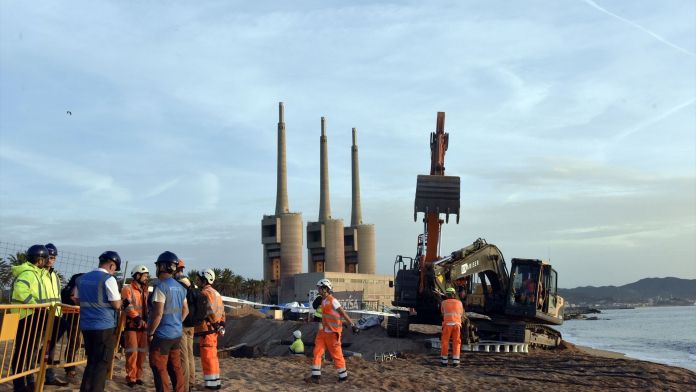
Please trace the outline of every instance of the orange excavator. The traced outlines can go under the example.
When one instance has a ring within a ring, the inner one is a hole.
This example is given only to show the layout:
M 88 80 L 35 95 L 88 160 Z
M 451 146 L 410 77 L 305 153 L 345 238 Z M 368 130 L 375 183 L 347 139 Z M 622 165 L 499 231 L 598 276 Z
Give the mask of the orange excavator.
M 526 342 L 551 347 L 560 343 L 560 333 L 545 326 L 562 324 L 563 298 L 557 295 L 557 272 L 548 264 L 536 259 L 512 259 L 512 275 L 508 271 L 502 253 L 496 246 L 481 239 L 442 258 L 439 254 L 442 223 L 449 222 L 449 215 L 454 214 L 459 223 L 460 207 L 460 177 L 445 175 L 444 157 L 448 147 L 449 134 L 444 131 L 446 113 L 438 112 L 436 130 L 430 134 L 431 166 L 430 175 L 418 175 L 414 209 L 414 220 L 423 212 L 424 231 L 418 237 L 416 256 L 412 258 L 398 255 L 394 264 L 394 299 L 392 303 L 397 309 L 398 317 L 388 317 L 387 331 L 390 336 L 406 336 L 410 323 L 429 324 L 441 324 L 440 305 L 447 287 L 455 287 L 467 310 L 483 317 L 471 320 L 482 339 Z

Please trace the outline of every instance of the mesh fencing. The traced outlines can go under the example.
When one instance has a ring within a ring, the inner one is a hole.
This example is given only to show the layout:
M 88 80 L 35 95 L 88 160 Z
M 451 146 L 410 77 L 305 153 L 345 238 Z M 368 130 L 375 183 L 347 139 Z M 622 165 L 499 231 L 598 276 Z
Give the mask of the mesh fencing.
M 69 251 L 59 247 L 56 262 L 54 267 L 58 272 L 61 277 L 63 288 L 73 274 L 88 272 L 96 267 L 98 263 L 98 255 L 87 255 Z M 6 299 L 12 282 L 12 277 L 9 271 L 10 265 L 12 261 L 18 258 L 18 254 L 24 253 L 31 244 L 5 241 L 0 240 L 0 257 L 3 262 L 3 270 L 0 270 L 0 290 L 4 291 L 0 296 L 0 300 Z

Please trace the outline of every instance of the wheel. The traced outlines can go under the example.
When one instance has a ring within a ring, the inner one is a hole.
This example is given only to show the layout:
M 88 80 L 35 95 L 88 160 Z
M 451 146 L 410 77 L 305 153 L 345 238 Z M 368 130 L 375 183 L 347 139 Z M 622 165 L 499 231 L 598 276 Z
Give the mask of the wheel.
M 409 311 L 398 311 L 399 317 L 389 317 L 387 321 L 387 332 L 388 336 L 393 337 L 402 338 L 408 336 L 409 326 Z

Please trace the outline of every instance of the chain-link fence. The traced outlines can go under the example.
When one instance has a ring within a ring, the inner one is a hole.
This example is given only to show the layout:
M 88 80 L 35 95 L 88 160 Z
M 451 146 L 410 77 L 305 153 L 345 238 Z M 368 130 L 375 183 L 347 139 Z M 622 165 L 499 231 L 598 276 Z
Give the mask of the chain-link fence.
M 4 241 L 0 240 L 0 302 L 7 302 L 8 294 L 12 284 L 13 278 L 11 271 L 11 265 L 23 259 L 23 255 L 31 244 Z M 54 267 L 58 272 L 61 277 L 63 286 L 67 283 L 68 279 L 74 274 L 87 272 L 95 268 L 98 263 L 98 255 L 87 255 L 69 251 L 58 245 L 58 256 Z

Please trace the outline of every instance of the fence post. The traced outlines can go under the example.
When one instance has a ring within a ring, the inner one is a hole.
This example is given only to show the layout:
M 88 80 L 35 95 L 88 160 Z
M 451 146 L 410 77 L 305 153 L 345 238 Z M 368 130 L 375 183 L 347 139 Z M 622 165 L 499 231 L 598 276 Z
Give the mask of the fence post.
M 37 392 L 43 392 L 47 363 L 45 356 L 48 350 L 48 344 L 52 343 L 53 335 L 53 327 L 56 310 L 55 305 L 51 305 L 47 310 L 49 312 L 46 327 L 46 331 L 43 336 L 40 354 L 40 369 L 35 383 Z

